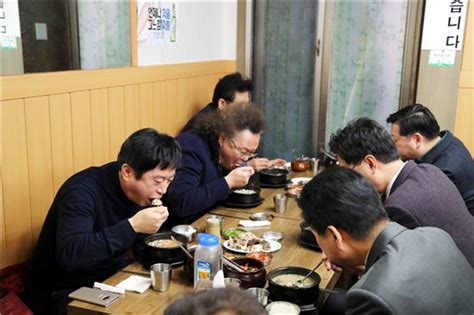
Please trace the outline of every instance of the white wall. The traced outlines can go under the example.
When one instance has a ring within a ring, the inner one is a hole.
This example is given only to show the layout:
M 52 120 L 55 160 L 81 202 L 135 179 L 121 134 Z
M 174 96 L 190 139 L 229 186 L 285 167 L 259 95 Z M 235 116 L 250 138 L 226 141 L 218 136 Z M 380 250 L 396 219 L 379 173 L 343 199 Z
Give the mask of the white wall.
M 237 5 L 236 1 L 204 1 L 176 0 L 177 30 L 177 42 L 175 45 L 146 47 L 138 47 L 138 65 L 140 66 L 194 62 L 216 60 L 236 60 L 237 24 Z

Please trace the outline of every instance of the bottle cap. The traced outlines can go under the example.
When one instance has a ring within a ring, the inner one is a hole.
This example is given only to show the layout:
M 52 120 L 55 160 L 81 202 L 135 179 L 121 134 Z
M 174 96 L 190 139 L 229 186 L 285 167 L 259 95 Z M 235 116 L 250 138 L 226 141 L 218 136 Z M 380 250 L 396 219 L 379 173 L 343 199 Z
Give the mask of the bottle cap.
M 212 234 L 204 233 L 199 233 L 197 236 L 198 241 L 199 245 L 206 246 L 214 246 L 219 245 L 219 239 L 216 235 Z

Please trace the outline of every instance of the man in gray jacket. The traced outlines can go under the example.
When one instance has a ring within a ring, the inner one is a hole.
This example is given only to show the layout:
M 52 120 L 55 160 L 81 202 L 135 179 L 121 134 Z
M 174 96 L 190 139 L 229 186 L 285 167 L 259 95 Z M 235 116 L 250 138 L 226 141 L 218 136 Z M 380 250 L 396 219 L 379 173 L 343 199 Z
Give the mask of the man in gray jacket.
M 353 170 L 335 167 L 322 172 L 305 186 L 298 202 L 302 210 L 305 220 L 309 223 L 318 243 L 330 261 L 349 271 L 355 271 L 365 267 L 365 271 L 358 282 L 347 292 L 346 303 L 346 314 L 474 314 L 474 300 L 471 295 L 474 290 L 474 271 L 448 234 L 438 228 L 424 227 L 411 230 L 389 220 L 378 195 L 368 180 Z
M 474 218 L 469 212 L 457 188 L 440 169 L 430 164 L 417 164 L 412 161 L 404 162 L 400 159 L 398 151 L 388 131 L 375 121 L 368 118 L 361 118 L 351 122 L 346 126 L 332 135 L 329 145 L 332 151 L 336 154 L 341 166 L 353 169 L 368 178 L 375 188 L 382 196 L 385 208 L 391 220 L 411 229 L 418 227 L 428 226 L 441 228 L 451 236 L 458 247 L 474 268 Z

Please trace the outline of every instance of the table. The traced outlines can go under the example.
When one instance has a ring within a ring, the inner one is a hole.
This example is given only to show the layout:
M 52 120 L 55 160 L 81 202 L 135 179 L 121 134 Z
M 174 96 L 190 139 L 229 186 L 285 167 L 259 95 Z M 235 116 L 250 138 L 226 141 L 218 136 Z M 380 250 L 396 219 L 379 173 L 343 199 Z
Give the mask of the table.
M 68 314 L 99 314 L 130 313 L 162 314 L 165 308 L 174 301 L 193 291 L 193 284 L 185 278 L 183 268 L 173 269 L 170 289 L 166 292 L 159 292 L 149 289 L 142 294 L 128 292 L 117 302 L 106 308 L 79 301 L 74 301 L 69 304 Z M 283 232 L 282 248 L 277 252 L 273 253 L 273 259 L 270 265 L 266 267 L 267 272 L 282 266 L 300 266 L 312 269 L 321 258 L 321 253 L 306 248 L 297 244 L 300 233 L 299 223 L 301 219 L 301 212 L 298 208 L 293 197 L 288 203 L 287 213 L 283 214 L 274 213 L 275 217 L 270 227 L 251 230 L 259 237 L 264 232 L 270 230 Z M 235 209 L 223 207 L 218 207 L 210 212 L 224 216 L 223 227 L 225 229 L 237 227 L 239 220 L 248 218 L 250 214 L 263 211 L 273 211 L 273 201 L 271 196 L 276 193 L 283 192 L 283 189 L 262 189 L 261 195 L 266 199 L 260 206 L 250 209 Z M 103 282 L 111 285 L 115 285 L 133 274 L 149 276 L 149 271 L 144 268 L 137 262 L 134 262 Z M 339 276 L 321 266 L 316 270 L 322 278 L 320 287 L 329 289 L 333 288 Z M 207 215 L 204 215 L 192 224 L 201 232 L 205 230 Z

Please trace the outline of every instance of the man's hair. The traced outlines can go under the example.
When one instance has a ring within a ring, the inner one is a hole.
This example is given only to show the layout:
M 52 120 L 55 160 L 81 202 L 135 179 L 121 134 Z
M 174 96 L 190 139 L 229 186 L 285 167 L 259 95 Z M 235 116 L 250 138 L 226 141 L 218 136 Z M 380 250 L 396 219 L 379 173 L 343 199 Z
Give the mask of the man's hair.
M 388 163 L 399 159 L 399 153 L 395 144 L 389 133 L 385 128 L 375 121 L 368 118 L 364 117 L 351 121 L 348 125 L 331 135 L 329 145 L 331 151 L 348 163 L 357 165 L 368 155 L 372 155 L 378 160 L 384 163 Z
M 218 135 L 223 134 L 228 138 L 231 139 L 235 137 L 236 133 L 243 131 L 248 130 L 254 134 L 260 134 L 264 132 L 266 124 L 263 112 L 255 105 L 251 103 L 239 103 L 232 106 L 228 106 L 221 110 L 207 115 L 196 121 L 196 125 L 192 129 L 199 134 L 214 134 Z
M 157 167 L 161 169 L 176 168 L 181 164 L 181 148 L 178 142 L 172 137 L 163 133 L 159 133 L 155 130 L 151 128 L 145 128 L 135 132 L 128 137 L 122 145 L 118 155 L 117 160 L 121 165 L 125 163 L 129 165 L 134 169 L 136 178 L 139 180 L 144 173 Z
M 387 123 L 397 123 L 399 126 L 399 132 L 401 136 L 413 135 L 415 133 L 419 133 L 429 140 L 436 138 L 439 134 L 440 130 L 439 124 L 431 111 L 426 107 L 421 104 L 413 104 L 407 106 L 392 114 L 387 119 Z
M 234 72 L 236 73 L 229 74 L 225 76 L 219 80 L 215 87 L 213 96 L 212 101 L 213 104 L 217 105 L 219 99 L 221 98 L 230 103 L 234 101 L 236 92 L 247 92 L 251 93 L 253 88 L 252 83 L 250 79 L 242 76 L 239 72 Z
M 245 291 L 239 289 L 227 288 L 220 289 L 212 289 L 189 294 L 178 300 L 166 308 L 163 315 L 221 315 L 262 315 L 267 314 L 262 305 L 252 296 Z
M 371 231 L 376 224 L 382 220 L 388 218 L 385 210 L 382 205 L 380 197 L 370 182 L 363 176 L 351 169 L 335 166 L 322 172 L 305 185 L 298 201 L 298 205 L 302 209 L 304 219 L 318 234 L 323 235 L 330 224 L 337 228 L 345 231 L 356 239 L 361 240 L 367 239 Z

